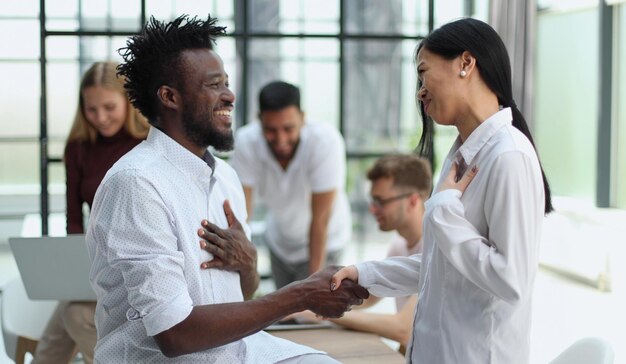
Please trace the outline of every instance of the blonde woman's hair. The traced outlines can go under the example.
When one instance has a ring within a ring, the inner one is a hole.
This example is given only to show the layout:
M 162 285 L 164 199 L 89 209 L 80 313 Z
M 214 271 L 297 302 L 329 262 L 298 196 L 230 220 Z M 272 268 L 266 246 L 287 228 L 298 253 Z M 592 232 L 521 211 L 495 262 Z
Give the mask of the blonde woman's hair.
M 83 91 L 87 88 L 97 86 L 112 90 L 121 93 L 127 99 L 127 115 L 124 127 L 129 134 L 135 138 L 142 139 L 146 137 L 149 129 L 149 124 L 144 116 L 136 109 L 132 105 L 128 100 L 128 96 L 124 87 L 125 79 L 121 76 L 117 76 L 117 64 L 112 62 L 95 62 L 84 74 L 81 81 L 79 91 L 79 102 L 72 127 L 68 137 L 67 142 L 77 140 L 95 143 L 98 133 L 95 127 L 86 118 L 84 112 L 84 102 Z

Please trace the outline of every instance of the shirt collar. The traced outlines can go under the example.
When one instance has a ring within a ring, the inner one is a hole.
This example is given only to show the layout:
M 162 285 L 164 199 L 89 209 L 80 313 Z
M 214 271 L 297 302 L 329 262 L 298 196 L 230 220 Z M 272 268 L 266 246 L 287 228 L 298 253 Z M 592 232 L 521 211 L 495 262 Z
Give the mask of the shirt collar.
M 477 127 L 470 135 L 465 142 L 462 142 L 459 135 L 455 141 L 448 157 L 452 159 L 462 158 L 467 166 L 469 165 L 476 155 L 496 132 L 503 127 L 512 123 L 512 113 L 510 108 L 503 108 L 488 118 Z
M 192 178 L 196 178 L 206 176 L 212 177 L 215 171 L 216 161 L 213 155 L 207 149 L 202 158 L 200 158 L 185 148 L 166 134 L 157 128 L 151 126 L 146 140 L 148 144 L 163 154 L 163 156 L 177 168 Z

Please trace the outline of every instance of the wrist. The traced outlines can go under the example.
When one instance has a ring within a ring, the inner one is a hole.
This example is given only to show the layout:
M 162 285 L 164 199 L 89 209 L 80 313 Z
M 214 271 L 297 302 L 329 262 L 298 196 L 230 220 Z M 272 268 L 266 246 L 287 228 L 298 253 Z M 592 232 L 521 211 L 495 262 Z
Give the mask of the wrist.
M 246 265 L 240 268 L 239 270 L 239 274 L 246 277 L 253 277 L 258 276 L 258 272 L 255 264 L 252 265 Z
M 274 292 L 263 297 L 266 298 L 271 298 L 270 304 L 277 307 L 278 310 L 284 310 L 283 312 L 285 316 L 293 313 L 304 311 L 308 309 L 307 298 L 306 300 L 307 290 L 303 286 L 301 282 L 294 282 Z
M 310 308 L 311 299 L 309 299 L 311 292 L 311 287 L 307 283 L 306 278 L 305 280 L 293 282 L 284 288 L 288 290 L 289 298 L 294 304 L 295 308 L 295 312 L 299 312 L 307 310 Z

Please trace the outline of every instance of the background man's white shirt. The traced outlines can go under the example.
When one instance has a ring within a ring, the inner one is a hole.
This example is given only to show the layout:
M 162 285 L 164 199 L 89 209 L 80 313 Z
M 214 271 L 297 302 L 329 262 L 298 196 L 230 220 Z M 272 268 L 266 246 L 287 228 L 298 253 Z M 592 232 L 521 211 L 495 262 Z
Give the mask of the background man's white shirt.
M 308 260 L 309 231 L 311 219 L 311 194 L 336 190 L 335 200 L 327 231 L 327 253 L 341 250 L 349 240 L 352 226 L 349 203 L 345 191 L 346 167 L 345 142 L 335 127 L 321 123 L 305 122 L 301 130 L 300 142 L 293 159 L 285 171 L 276 160 L 262 134 L 260 122 L 256 121 L 241 128 L 237 131 L 234 151 L 230 161 L 244 186 L 250 186 L 267 207 L 265 241 L 279 258 L 288 263 L 298 263 Z

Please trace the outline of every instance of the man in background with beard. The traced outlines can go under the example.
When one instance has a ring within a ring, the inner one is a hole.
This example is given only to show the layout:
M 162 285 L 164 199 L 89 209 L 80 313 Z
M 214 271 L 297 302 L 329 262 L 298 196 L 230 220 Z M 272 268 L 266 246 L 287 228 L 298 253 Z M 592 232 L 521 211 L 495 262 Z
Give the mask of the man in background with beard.
M 182 16 L 167 24 L 151 19 L 139 35 L 131 37 L 121 52 L 125 62 L 119 68 L 119 73 L 126 77 L 126 87 L 132 102 L 148 119 L 152 126 L 146 140 L 123 157 L 108 171 L 95 196 L 86 238 L 92 266 L 90 279 L 97 296 L 96 321 L 98 340 L 95 350 L 95 362 L 104 363 L 164 362 L 169 357 L 177 357 L 177 363 L 223 362 L 258 363 L 337 363 L 333 359 L 316 350 L 271 336 L 260 330 L 288 314 L 306 309 L 326 317 L 338 317 L 353 304 L 360 304 L 369 294 L 356 284 L 342 284 L 343 291 L 330 292 L 329 285 L 331 276 L 337 269 L 332 267 L 259 299 L 244 301 L 244 297 L 250 297 L 257 287 L 256 252 L 249 240 L 250 230 L 246 224 L 245 197 L 235 171 L 206 149 L 211 146 L 218 150 L 231 150 L 233 143 L 231 116 L 235 97 L 228 87 L 228 78 L 221 59 L 213 49 L 214 38 L 226 30 L 215 25 L 215 19 L 202 20 Z
M 301 108 L 301 97 L 299 88 L 284 81 L 273 81 L 262 87 L 259 93 L 259 105 L 258 122 L 253 122 L 237 130 L 235 151 L 232 155 L 231 164 L 236 171 L 242 183 L 246 200 L 248 216 L 252 216 L 256 200 L 262 201 L 267 210 L 265 218 L 266 227 L 261 240 L 269 248 L 272 276 L 277 289 L 294 281 L 302 279 L 326 266 L 339 263 L 343 249 L 350 240 L 352 226 L 349 202 L 345 191 L 346 173 L 345 143 L 337 128 L 326 123 L 313 121 L 305 117 L 305 113 Z

